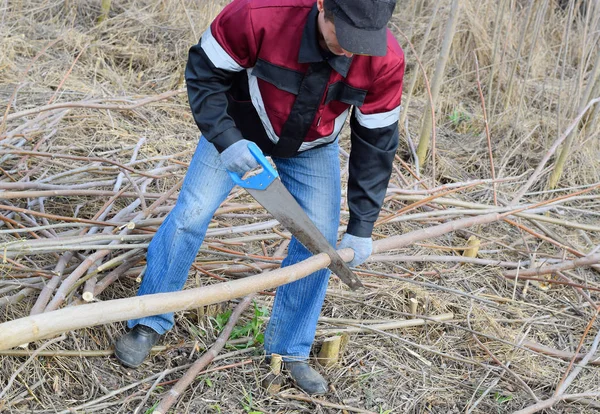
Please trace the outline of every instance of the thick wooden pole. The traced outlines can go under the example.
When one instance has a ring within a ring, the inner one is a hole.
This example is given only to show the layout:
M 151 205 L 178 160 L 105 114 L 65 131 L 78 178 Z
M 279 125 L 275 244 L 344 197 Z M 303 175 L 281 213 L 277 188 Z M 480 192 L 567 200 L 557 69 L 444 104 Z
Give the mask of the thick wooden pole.
M 293 265 L 241 279 L 193 289 L 176 292 L 147 295 L 71 307 L 18 319 L 0 324 L 0 350 L 4 350 L 26 343 L 54 336 L 66 331 L 169 312 L 191 309 L 221 302 L 292 282 L 328 266 L 330 262 L 329 256 L 323 253 Z M 339 253 L 344 260 L 350 260 L 351 251 L 345 249 Z

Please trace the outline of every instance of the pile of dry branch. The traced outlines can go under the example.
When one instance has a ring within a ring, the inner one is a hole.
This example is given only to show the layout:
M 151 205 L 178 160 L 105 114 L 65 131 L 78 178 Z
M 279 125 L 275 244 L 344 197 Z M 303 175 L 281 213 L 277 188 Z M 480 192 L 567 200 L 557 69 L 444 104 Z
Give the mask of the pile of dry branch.
M 337 361 L 320 367 L 333 385 L 330 394 L 320 399 L 306 398 L 285 381 L 278 392 L 264 390 L 259 384 L 271 375 L 262 358 L 261 335 L 275 287 L 328 265 L 328 258 L 320 254 L 291 269 L 278 269 L 291 235 L 242 190 L 236 187 L 214 217 L 183 292 L 143 299 L 133 298 L 144 272 L 146 247 L 174 204 L 197 140 L 197 131 L 188 109 L 183 80 L 186 51 L 227 1 L 113 1 L 105 18 L 100 1 L 35 0 L 0 3 L 0 311 L 0 412 L 167 412 L 250 412 L 477 413 L 504 412 L 534 413 L 553 406 L 561 412 L 591 412 L 600 408 L 598 363 L 600 279 L 600 54 L 600 5 L 596 1 L 410 1 L 400 5 L 392 25 L 407 57 L 400 145 L 384 207 L 374 230 L 375 253 L 357 272 L 366 288 L 354 293 L 333 276 L 318 328 L 315 352 L 333 342 L 341 348 Z M 141 370 L 127 370 L 113 360 L 111 346 L 125 328 L 118 320 L 177 309 L 177 323 Z M 340 158 L 345 182 L 349 150 L 347 127 L 342 134 Z M 349 212 L 343 207 L 340 235 Z M 185 382 L 173 386 L 188 369 Z

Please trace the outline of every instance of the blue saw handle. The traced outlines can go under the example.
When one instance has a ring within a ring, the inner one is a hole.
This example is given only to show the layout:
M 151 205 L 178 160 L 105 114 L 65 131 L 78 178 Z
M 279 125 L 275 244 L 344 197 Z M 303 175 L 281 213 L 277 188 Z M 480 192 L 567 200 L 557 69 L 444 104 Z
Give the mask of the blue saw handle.
M 249 150 L 263 169 L 261 173 L 250 177 L 246 179 L 242 179 L 239 175 L 231 171 L 227 171 L 234 183 L 244 188 L 263 190 L 267 188 L 278 176 L 277 172 L 268 161 L 259 148 L 254 142 L 251 142 L 247 145 Z

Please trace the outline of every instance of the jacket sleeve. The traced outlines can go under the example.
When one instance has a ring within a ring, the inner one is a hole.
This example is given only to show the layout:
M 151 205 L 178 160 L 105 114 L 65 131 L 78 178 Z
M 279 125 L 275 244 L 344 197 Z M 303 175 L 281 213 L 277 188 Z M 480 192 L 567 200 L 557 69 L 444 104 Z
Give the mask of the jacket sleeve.
M 349 165 L 348 198 L 350 217 L 346 232 L 359 237 L 370 237 L 382 205 L 391 174 L 393 161 L 398 144 L 398 126 L 404 70 L 404 60 L 403 58 L 389 70 L 377 77 L 367 94 L 364 104 L 359 108 L 354 108 L 350 121 L 351 131 L 351 149 Z
M 232 144 L 243 138 L 234 121 L 227 113 L 228 102 L 226 92 L 231 88 L 234 76 L 238 72 L 253 66 L 256 60 L 257 52 L 251 18 L 251 13 L 248 0 L 235 0 L 224 9 L 203 34 L 199 43 L 190 49 L 185 74 L 189 102 L 195 122 L 207 140 L 213 143 L 220 152 Z

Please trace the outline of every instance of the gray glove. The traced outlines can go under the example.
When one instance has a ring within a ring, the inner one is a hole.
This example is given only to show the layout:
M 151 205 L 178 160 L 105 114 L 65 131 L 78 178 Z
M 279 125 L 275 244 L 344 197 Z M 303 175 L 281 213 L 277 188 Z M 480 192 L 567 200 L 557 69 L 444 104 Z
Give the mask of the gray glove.
M 351 248 L 354 252 L 354 259 L 347 264 L 351 267 L 355 267 L 365 262 L 372 252 L 372 238 L 368 237 L 359 237 L 351 235 L 352 234 L 345 233 L 338 247 L 340 249 L 347 248 Z
M 243 139 L 236 142 L 225 149 L 220 155 L 221 160 L 226 170 L 230 171 L 237 174 L 241 177 L 246 173 L 259 165 L 257 161 L 248 148 L 250 141 Z

